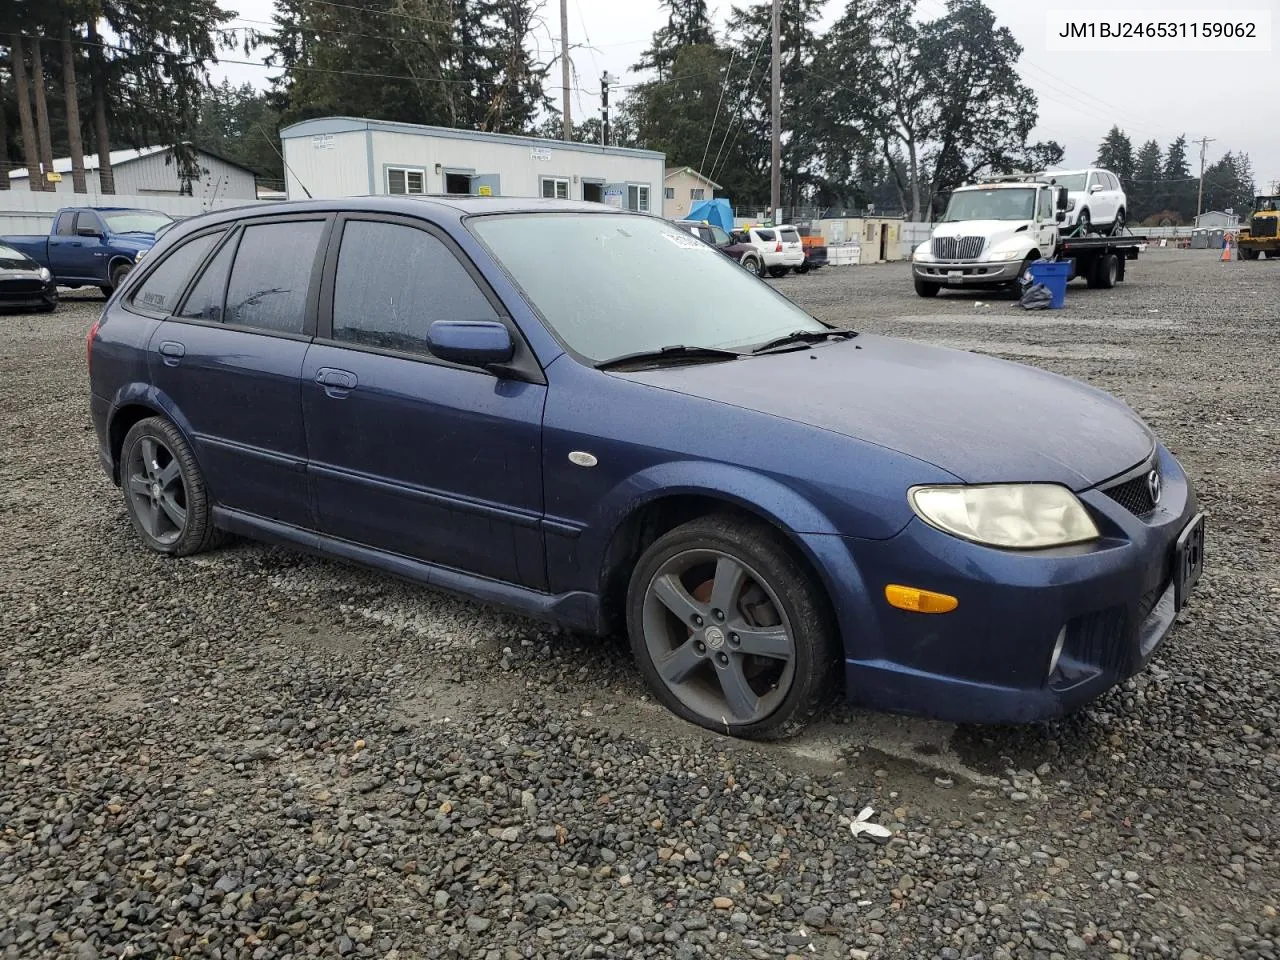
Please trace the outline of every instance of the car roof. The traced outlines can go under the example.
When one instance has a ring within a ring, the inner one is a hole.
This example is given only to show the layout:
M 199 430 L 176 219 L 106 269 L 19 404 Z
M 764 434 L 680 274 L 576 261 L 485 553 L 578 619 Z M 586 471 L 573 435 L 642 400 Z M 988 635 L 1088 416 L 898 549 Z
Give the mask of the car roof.
M 1081 174 L 1087 174 L 1093 172 L 1112 172 L 1105 168 L 1097 167 L 1084 168 L 1069 170 L 1053 170 L 1044 172 L 1044 176 L 1049 177 L 1064 175 Z

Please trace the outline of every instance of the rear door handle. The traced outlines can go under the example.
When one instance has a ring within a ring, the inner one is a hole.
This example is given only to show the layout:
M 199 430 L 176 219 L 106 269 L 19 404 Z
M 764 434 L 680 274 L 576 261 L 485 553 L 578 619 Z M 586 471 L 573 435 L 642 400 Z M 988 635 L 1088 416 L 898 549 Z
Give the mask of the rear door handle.
M 180 360 L 185 354 L 185 348 L 182 343 L 173 341 L 162 341 L 159 346 L 159 351 L 163 357 L 165 365 L 176 366 Z
M 315 373 L 315 381 L 321 385 L 329 396 L 338 398 L 343 397 L 351 390 L 357 386 L 358 380 L 355 374 L 349 371 L 335 368 L 321 367 Z

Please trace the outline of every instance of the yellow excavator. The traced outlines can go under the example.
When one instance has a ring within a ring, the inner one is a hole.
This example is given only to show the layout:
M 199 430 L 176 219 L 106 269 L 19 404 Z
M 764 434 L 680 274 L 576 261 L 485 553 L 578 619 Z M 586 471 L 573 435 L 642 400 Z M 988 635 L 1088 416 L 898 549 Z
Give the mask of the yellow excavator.
M 1237 243 L 1240 259 L 1255 260 L 1264 255 L 1270 259 L 1280 259 L 1280 196 L 1257 196 L 1255 200 L 1253 212 L 1247 225 L 1241 227 Z

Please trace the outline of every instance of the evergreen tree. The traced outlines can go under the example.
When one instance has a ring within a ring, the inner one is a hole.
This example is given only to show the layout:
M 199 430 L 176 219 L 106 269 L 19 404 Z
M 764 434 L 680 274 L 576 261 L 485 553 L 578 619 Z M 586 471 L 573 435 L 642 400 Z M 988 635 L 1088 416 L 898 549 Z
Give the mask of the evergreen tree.
M 1179 135 L 1167 148 L 1162 170 L 1163 181 L 1159 205 L 1164 210 L 1172 211 L 1180 223 L 1190 222 L 1195 215 L 1198 186 L 1188 163 L 1186 135 Z
M 1227 152 L 1219 161 L 1206 168 L 1204 180 L 1204 210 L 1231 211 L 1243 217 L 1251 209 L 1256 190 L 1250 161 L 1247 154 Z
M 1109 171 L 1117 176 L 1127 191 L 1130 186 L 1134 175 L 1134 160 L 1130 138 L 1117 126 L 1113 126 L 1100 144 L 1094 165 Z
M 1130 220 L 1136 223 L 1141 222 L 1159 211 L 1158 202 L 1162 187 L 1162 156 L 1160 146 L 1156 140 L 1150 139 L 1143 144 L 1136 157 L 1132 184 L 1127 185 L 1127 196 L 1130 207 Z
M 655 70 L 660 80 L 674 75 L 671 70 L 680 49 L 685 46 L 714 44 L 715 40 L 714 33 L 708 12 L 706 0 L 660 0 L 660 6 L 668 12 L 667 24 L 655 32 L 650 47 L 642 53 L 633 70 Z

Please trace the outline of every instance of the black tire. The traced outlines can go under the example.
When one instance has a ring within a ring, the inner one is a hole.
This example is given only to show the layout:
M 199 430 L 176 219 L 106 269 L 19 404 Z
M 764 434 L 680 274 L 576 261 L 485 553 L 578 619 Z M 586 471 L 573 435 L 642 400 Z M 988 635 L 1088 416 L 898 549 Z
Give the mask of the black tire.
M 179 430 L 168 420 L 157 416 L 141 420 L 130 429 L 121 447 L 120 482 L 131 522 L 145 545 L 155 552 L 174 557 L 188 556 L 212 548 L 222 539 L 212 520 L 212 504 L 199 467 L 191 448 Z
M 811 268 L 807 262 L 795 268 L 796 273 L 802 275 L 808 273 Z
M 934 282 L 923 280 L 917 277 L 913 279 L 915 291 L 919 297 L 929 298 L 936 297 L 941 289 L 941 284 Z
M 1020 295 L 1022 291 L 1022 280 L 1033 263 L 1040 259 L 1038 255 L 1033 254 L 1027 256 L 1021 264 L 1016 278 L 1012 281 L 1010 285 L 1014 292 Z
M 769 274 L 775 278 L 780 278 L 789 273 L 791 268 L 783 266 L 777 266 L 769 268 Z
M 1083 236 L 1089 235 L 1092 231 L 1093 227 L 1090 214 L 1088 208 L 1082 208 L 1077 221 L 1077 226 L 1079 234 Z
M 99 288 L 105 298 L 109 298 L 113 292 L 114 288 L 109 285 L 100 285 Z
M 1121 236 L 1124 232 L 1126 221 L 1126 212 L 1122 206 L 1118 211 L 1115 219 L 1112 224 L 1110 232 L 1110 236 Z
M 741 262 L 743 267 L 757 276 L 763 278 L 765 273 L 763 262 L 759 257 L 751 254 L 743 255 Z
M 111 283 L 100 287 L 105 296 L 110 297 L 113 291 L 118 288 L 128 274 L 133 268 L 132 264 L 122 262 L 115 265 L 110 271 L 110 275 Z
M 638 666 L 655 697 L 680 718 L 723 734 L 750 739 L 776 739 L 798 733 L 829 701 L 838 679 L 841 660 L 837 634 L 825 596 L 780 533 L 760 522 L 720 513 L 690 521 L 659 538 L 643 554 L 632 573 L 627 596 L 627 629 Z M 744 651 L 749 639 L 774 652 L 755 655 Z M 724 611 L 714 605 L 727 599 Z
M 1116 285 L 1119 271 L 1119 261 L 1115 254 L 1107 254 L 1097 258 L 1094 262 L 1088 281 L 1089 287 L 1097 289 L 1112 289 Z
M 1239 250 L 1240 259 L 1251 260 L 1259 259 L 1261 251 L 1250 248 L 1238 248 Z M 1268 258 L 1274 256 L 1268 252 Z

